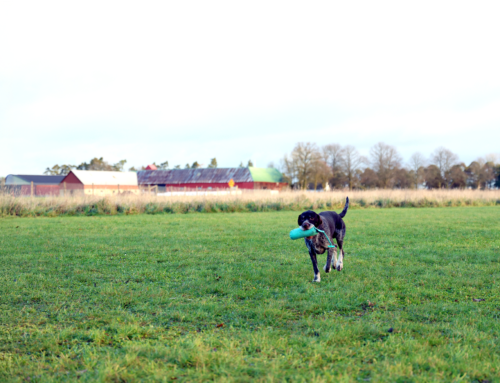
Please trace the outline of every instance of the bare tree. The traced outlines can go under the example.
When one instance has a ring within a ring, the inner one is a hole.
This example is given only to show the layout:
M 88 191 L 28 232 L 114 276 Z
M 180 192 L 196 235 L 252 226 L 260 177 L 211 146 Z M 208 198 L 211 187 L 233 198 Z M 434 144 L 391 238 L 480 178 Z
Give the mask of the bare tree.
M 290 187 L 291 186 L 295 183 L 297 179 L 296 174 L 296 170 L 294 166 L 293 161 L 285 153 L 285 156 L 280 160 L 280 164 L 279 168 L 283 176 L 284 181 L 289 183 Z
M 401 157 L 395 147 L 386 144 L 382 142 L 379 142 L 371 148 L 370 153 L 372 166 L 379 178 L 380 183 L 380 187 L 385 188 L 392 186 L 391 183 L 394 175 L 394 171 L 401 166 Z
M 354 146 L 348 145 L 344 147 L 344 152 L 342 160 L 342 169 L 346 176 L 349 189 L 352 190 L 352 188 L 356 186 L 357 182 L 357 177 L 356 179 L 357 172 L 367 161 L 365 157 L 361 156 Z
M 495 153 L 490 153 L 485 156 L 485 161 L 493 164 L 497 164 L 500 159 L 500 152 L 499 154 Z
M 322 149 L 322 154 L 325 162 L 327 163 L 331 170 L 331 179 L 338 179 L 342 168 L 342 164 L 345 150 L 340 144 L 333 144 L 325 145 Z
M 320 158 L 318 158 L 313 167 L 312 174 L 312 178 L 314 186 L 314 190 L 316 190 L 319 183 L 323 186 L 323 189 L 325 189 L 329 179 L 331 176 L 331 172 L 330 168 L 325 161 Z
M 313 143 L 297 143 L 293 150 L 292 149 L 291 158 L 299 186 L 302 189 L 306 189 L 308 183 L 313 181 L 312 178 L 314 172 L 314 168 L 320 156 L 319 155 L 318 147 Z
M 418 189 L 418 185 L 424 181 L 424 169 L 427 162 L 425 158 L 420 152 L 415 152 L 410 158 L 408 165 L 408 169 L 410 170 L 413 180 L 414 187 Z
M 437 166 L 441 174 L 441 177 L 445 180 L 445 184 L 448 189 L 449 187 L 449 183 L 446 179 L 446 175 L 452 167 L 454 165 L 458 164 L 459 160 L 458 156 L 454 153 L 447 149 L 443 147 L 438 147 L 433 153 L 431 157 L 431 161 Z

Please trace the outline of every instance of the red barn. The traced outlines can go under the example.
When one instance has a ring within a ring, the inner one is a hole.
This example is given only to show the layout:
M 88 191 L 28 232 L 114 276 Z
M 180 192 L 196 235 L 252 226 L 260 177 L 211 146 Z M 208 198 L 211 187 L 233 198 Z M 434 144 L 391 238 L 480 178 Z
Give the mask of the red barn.
M 277 169 L 271 168 L 262 168 L 248 167 L 246 168 L 208 168 L 186 169 L 158 170 L 145 170 L 137 172 L 138 182 L 140 186 L 157 186 L 160 188 L 179 188 L 200 189 L 204 190 L 209 189 L 225 189 L 229 188 L 229 182 L 233 180 L 234 186 L 240 189 L 259 189 L 280 190 L 289 185 L 282 181 L 282 175 Z
M 8 175 L 6 178 L 5 184 L 10 193 L 16 196 L 55 196 L 59 195 L 59 184 L 65 176 L 63 175 Z

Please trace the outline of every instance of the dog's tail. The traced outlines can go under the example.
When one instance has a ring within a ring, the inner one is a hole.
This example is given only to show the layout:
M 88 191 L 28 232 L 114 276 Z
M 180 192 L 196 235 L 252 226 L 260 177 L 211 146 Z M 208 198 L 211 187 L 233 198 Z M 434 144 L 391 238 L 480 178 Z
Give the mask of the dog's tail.
M 349 206 L 349 199 L 350 198 L 346 197 L 346 202 L 343 210 L 342 211 L 339 215 L 341 218 L 345 217 L 346 214 Z

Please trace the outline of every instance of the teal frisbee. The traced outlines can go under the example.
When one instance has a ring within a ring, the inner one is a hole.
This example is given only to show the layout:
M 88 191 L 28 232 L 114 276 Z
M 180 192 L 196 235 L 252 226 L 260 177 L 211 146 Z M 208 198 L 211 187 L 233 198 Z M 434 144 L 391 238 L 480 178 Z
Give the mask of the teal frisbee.
M 299 227 L 290 231 L 290 239 L 295 240 L 302 238 L 318 235 L 318 231 L 314 227 L 308 230 L 303 230 Z

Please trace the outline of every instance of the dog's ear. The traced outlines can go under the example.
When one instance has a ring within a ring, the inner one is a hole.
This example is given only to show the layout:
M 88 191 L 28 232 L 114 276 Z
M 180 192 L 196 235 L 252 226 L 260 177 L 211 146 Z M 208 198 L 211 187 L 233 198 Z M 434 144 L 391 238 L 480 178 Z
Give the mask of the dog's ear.
M 323 222 L 320 215 L 315 213 L 315 217 L 314 221 L 315 221 L 314 223 L 316 227 L 319 227 Z
M 298 225 L 301 226 L 304 221 L 303 216 L 302 218 L 302 214 L 298 216 Z

